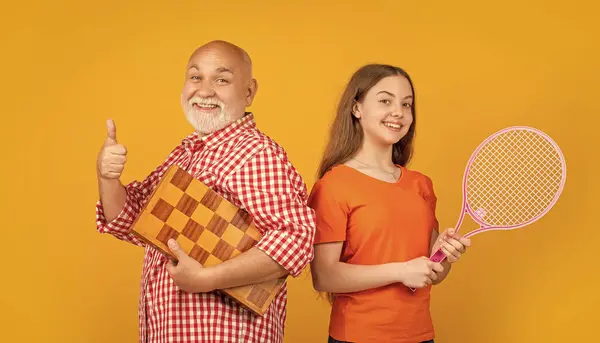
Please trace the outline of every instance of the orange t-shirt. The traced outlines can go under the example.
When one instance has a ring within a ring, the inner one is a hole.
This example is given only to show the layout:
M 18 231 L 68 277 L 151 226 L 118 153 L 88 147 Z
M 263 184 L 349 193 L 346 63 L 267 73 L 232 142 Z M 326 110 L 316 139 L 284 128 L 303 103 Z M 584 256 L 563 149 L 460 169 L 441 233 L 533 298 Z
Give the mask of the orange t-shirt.
M 340 260 L 345 263 L 371 265 L 406 261 L 422 256 L 428 256 L 432 230 L 438 230 L 438 223 L 435 214 L 436 198 L 430 178 L 420 173 L 401 167 L 402 175 L 396 183 L 390 183 L 376 179 L 343 164 L 336 166 L 315 183 L 308 204 L 316 211 L 317 221 L 315 243 L 344 242 Z M 434 331 L 429 309 L 430 305 L 430 286 L 412 293 L 404 284 L 399 283 L 354 293 L 336 294 L 331 315 L 329 332 L 332 337 L 338 340 L 362 343 L 367 342 L 412 343 L 434 339 Z

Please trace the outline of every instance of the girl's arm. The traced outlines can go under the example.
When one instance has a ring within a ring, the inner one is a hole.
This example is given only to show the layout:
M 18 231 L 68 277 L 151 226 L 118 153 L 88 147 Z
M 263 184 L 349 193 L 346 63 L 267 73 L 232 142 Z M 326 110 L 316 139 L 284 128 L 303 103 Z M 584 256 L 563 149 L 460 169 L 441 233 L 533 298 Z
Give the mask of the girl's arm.
M 318 291 L 332 293 L 345 293 L 356 292 L 384 286 L 394 283 L 401 282 L 409 287 L 422 288 L 432 283 L 437 277 L 436 272 L 442 272 L 441 264 L 432 262 L 426 257 L 422 257 L 405 262 L 399 262 L 374 265 L 358 265 L 341 262 L 340 259 L 343 242 L 315 244 L 314 258 L 310 265 L 314 288 Z

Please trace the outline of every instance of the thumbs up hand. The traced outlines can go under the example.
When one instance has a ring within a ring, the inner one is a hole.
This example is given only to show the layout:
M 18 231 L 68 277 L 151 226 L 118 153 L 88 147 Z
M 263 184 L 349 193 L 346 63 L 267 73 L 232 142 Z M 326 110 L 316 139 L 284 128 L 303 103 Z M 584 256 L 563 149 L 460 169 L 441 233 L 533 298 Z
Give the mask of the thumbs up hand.
M 107 122 L 107 135 L 97 160 L 97 169 L 99 176 L 104 179 L 119 179 L 124 168 L 126 160 L 127 151 L 125 147 L 117 142 L 116 131 L 116 127 L 113 121 L 109 119 Z

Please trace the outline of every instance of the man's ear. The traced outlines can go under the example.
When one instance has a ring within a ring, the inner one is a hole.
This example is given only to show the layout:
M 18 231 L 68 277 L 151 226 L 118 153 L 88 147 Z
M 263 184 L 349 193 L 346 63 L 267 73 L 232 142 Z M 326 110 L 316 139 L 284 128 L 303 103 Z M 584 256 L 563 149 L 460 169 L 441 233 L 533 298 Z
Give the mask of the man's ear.
M 258 89 L 258 85 L 257 80 L 253 78 L 250 82 L 247 89 L 246 98 L 246 106 L 249 107 L 253 102 L 253 101 Z

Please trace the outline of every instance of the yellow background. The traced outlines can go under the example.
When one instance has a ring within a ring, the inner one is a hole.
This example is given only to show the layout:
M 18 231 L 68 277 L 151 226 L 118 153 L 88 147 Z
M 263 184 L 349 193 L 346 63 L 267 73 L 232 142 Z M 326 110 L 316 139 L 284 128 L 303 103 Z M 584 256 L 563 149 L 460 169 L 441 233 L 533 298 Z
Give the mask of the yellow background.
M 593 1 L 420 1 L 319 1 L 262 3 L 221 1 L 111 1 L 4 2 L 0 7 L 2 147 L 2 280 L 0 284 L 0 324 L 3 342 L 135 342 L 137 338 L 137 306 L 142 250 L 94 232 L 94 206 L 96 199 L 95 159 L 106 133 L 105 118 L 114 117 L 119 141 L 128 147 L 129 159 L 123 180 L 143 179 L 190 130 L 178 104 L 186 60 L 195 47 L 211 39 L 227 39 L 245 48 L 252 55 L 260 88 L 253 108 L 260 127 L 285 147 L 310 189 L 335 104 L 347 79 L 356 68 L 367 62 L 391 63 L 406 68 L 415 80 L 418 102 L 417 154 L 411 166 L 433 177 L 439 200 L 439 217 L 443 227 L 454 225 L 460 208 L 460 183 L 465 162 L 473 149 L 487 135 L 508 125 L 532 125 L 549 133 L 563 149 L 568 163 L 568 183 L 559 203 L 543 220 L 521 231 L 489 233 L 474 237 L 474 246 L 433 295 L 432 309 L 439 342 L 572 342 L 596 339 L 599 300 L 596 252 L 600 243 L 597 224 L 592 218 L 597 213 L 598 167 L 597 125 L 599 68 L 597 2 Z M 286 342 L 326 342 L 329 308 L 312 289 L 308 274 L 290 282 Z

